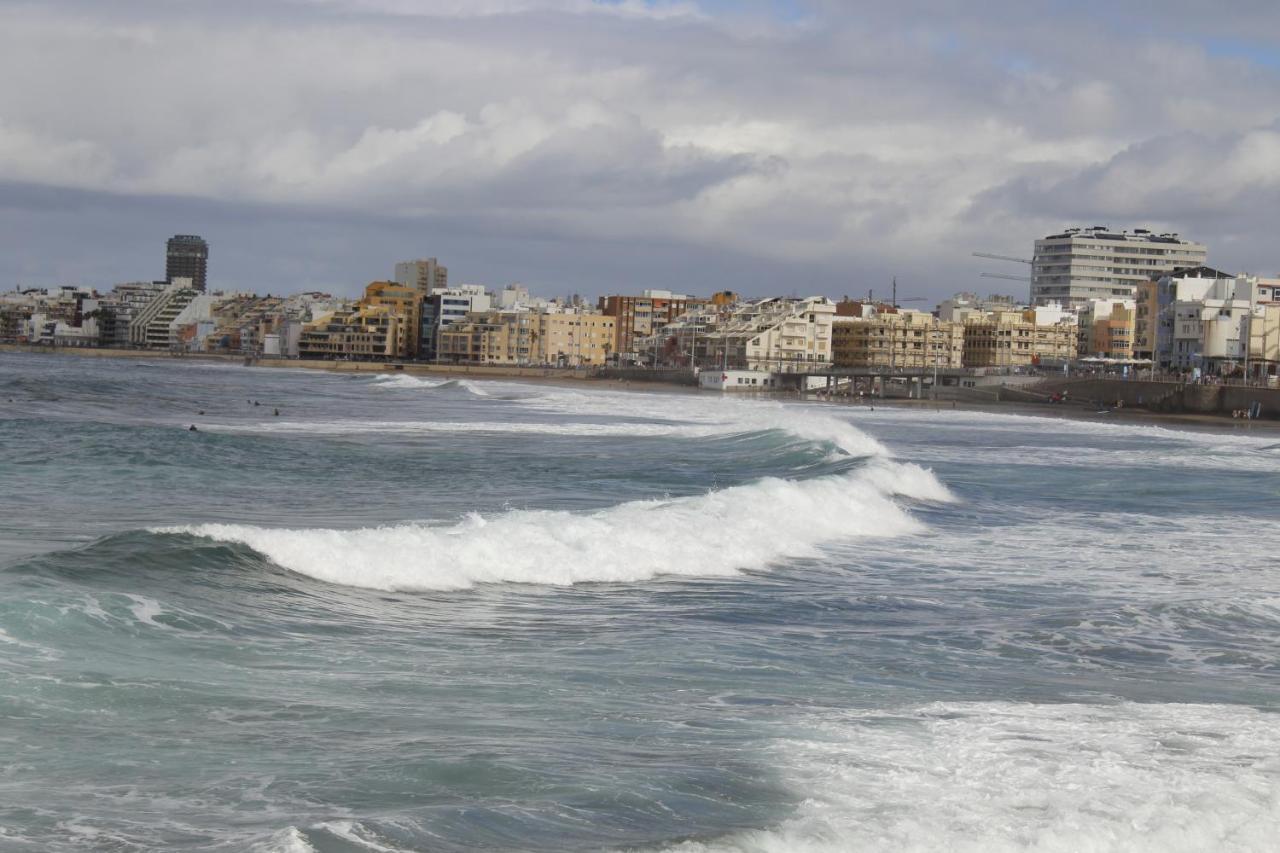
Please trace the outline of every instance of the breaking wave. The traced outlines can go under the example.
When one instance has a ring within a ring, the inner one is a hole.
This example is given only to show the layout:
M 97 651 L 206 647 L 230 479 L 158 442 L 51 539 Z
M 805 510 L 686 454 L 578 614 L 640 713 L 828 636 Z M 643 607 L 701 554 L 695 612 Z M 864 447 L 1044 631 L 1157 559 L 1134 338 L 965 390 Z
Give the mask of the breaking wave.
M 485 397 L 490 396 L 488 392 L 472 381 L 465 379 L 430 379 L 404 374 L 379 374 L 371 384 L 375 387 L 409 389 L 459 389 L 464 390 L 476 396 Z
M 846 421 L 807 405 L 802 411 L 773 400 L 740 400 L 708 395 L 611 391 L 601 388 L 577 390 L 495 381 L 482 382 L 491 392 L 468 380 L 435 380 L 405 375 L 379 375 L 377 385 L 405 390 L 441 389 L 454 382 L 481 396 L 491 397 L 495 403 L 508 403 L 525 410 L 561 417 L 558 427 L 565 430 L 580 430 L 580 435 L 610 425 L 620 432 L 598 432 L 604 435 L 645 434 L 645 428 L 668 431 L 647 433 L 697 437 L 781 430 L 802 439 L 831 443 L 852 456 L 888 456 L 887 447 Z M 616 423 L 608 425 L 573 423 L 571 418 L 584 417 L 622 418 L 650 423 Z M 490 424 L 492 431 L 523 431 L 524 423 Z M 407 430 L 416 425 L 402 421 L 392 426 L 396 430 Z
M 770 478 L 697 496 L 629 502 L 585 515 L 563 511 L 513 510 L 490 519 L 474 514 L 453 525 L 412 524 L 364 529 L 276 529 L 242 525 L 210 524 L 153 529 L 155 533 L 182 534 L 246 545 L 283 568 L 327 582 L 374 589 L 408 591 L 465 589 L 481 583 L 574 584 L 588 582 L 637 582 L 660 576 L 728 576 L 744 570 L 759 570 L 781 560 L 816 556 L 821 543 L 847 538 L 904 536 L 923 528 L 893 497 L 948 502 L 950 493 L 931 473 L 914 465 L 875 460 L 855 473 L 798 481 Z

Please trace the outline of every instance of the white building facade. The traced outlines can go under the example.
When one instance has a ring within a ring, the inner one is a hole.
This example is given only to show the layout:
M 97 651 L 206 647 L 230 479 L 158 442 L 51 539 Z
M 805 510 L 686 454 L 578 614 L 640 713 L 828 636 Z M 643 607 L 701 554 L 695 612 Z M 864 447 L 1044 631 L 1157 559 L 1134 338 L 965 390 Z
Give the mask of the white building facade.
M 1171 273 L 1176 269 L 1203 266 L 1207 257 L 1207 249 L 1204 245 L 1180 239 L 1176 233 L 1157 234 L 1141 229 L 1117 232 L 1101 227 L 1071 229 L 1035 241 L 1030 297 L 1035 306 L 1057 301 L 1072 308 L 1094 299 L 1121 298 L 1134 299 L 1138 284 Z

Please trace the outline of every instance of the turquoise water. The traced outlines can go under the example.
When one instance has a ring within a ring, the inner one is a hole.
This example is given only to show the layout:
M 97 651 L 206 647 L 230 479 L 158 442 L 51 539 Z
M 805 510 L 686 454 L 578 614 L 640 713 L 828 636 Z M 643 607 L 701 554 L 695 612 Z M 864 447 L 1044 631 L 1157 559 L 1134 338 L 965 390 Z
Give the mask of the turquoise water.
M 949 411 L 870 410 L 618 390 L 252 369 L 166 360 L 142 362 L 0 354 L 0 849 L 343 851 L 557 850 L 798 851 L 891 850 L 1270 850 L 1280 835 L 1280 454 L 1275 437 L 1242 429 L 1204 432 Z

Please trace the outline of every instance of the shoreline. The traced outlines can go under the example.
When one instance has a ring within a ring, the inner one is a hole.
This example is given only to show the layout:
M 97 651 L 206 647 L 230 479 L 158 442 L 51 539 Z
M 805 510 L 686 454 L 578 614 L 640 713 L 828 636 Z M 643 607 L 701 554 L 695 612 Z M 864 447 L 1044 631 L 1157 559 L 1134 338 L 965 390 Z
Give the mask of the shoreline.
M 633 392 L 689 394 L 704 393 L 698 386 L 660 380 L 636 380 L 592 375 L 591 369 L 470 365 L 447 365 L 389 362 L 363 362 L 262 358 L 246 365 L 244 356 L 213 353 L 191 353 L 176 355 L 162 351 L 69 347 L 40 347 L 17 344 L 0 344 L 0 355 L 7 353 L 181 362 L 192 360 L 237 366 L 305 370 L 328 373 L 384 375 L 397 374 L 516 382 L 563 387 L 590 387 Z M 1102 423 L 1161 426 L 1202 431 L 1280 433 L 1280 422 L 1265 420 L 1237 420 L 1224 415 L 1156 412 L 1134 406 L 1104 411 L 1075 403 L 1055 404 L 1014 401 L 979 402 L 952 400 L 920 400 L 901 398 L 866 398 L 866 402 L 834 401 L 793 393 L 736 393 L 712 392 L 729 399 L 768 399 L 858 410 L 875 407 L 974 412 Z
M 1082 407 L 1070 404 L 1041 404 L 1019 401 L 980 403 L 966 401 L 885 399 L 876 399 L 870 403 L 838 403 L 814 400 L 808 402 L 860 410 L 870 406 L 890 408 L 972 412 L 1132 426 L 1158 426 L 1171 429 L 1210 431 L 1229 434 L 1255 432 L 1280 434 L 1280 422 L 1264 420 L 1239 420 L 1217 415 L 1164 413 L 1129 407 L 1100 412 L 1090 407 Z

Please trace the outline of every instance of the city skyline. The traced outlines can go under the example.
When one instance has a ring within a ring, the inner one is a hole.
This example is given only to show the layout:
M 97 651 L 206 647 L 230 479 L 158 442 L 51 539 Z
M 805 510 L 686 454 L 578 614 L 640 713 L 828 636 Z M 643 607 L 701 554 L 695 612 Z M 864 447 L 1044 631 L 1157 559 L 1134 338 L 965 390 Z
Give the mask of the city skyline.
M 61 2 L 0 6 L 0 62 L 11 78 L 40 81 L 0 93 L 0 287 L 82 284 L 100 287 L 153 275 L 156 235 L 200 233 L 218 247 L 211 288 L 268 290 L 314 288 L 352 296 L 391 261 L 433 254 L 448 261 L 459 281 L 524 282 L 543 292 L 597 294 L 654 287 L 700 292 L 860 294 L 898 278 L 903 295 L 937 299 L 958 289 L 986 289 L 979 272 L 1009 270 L 969 256 L 975 250 L 1026 256 L 1034 239 L 1077 225 L 1176 231 L 1208 246 L 1210 265 L 1272 276 L 1268 226 L 1280 209 L 1275 163 L 1280 156 L 1280 59 L 1267 3 L 1238 3 L 1229 19 L 1180 2 L 1153 16 L 1126 4 L 1011 4 L 974 13 L 922 2 L 889 9 L 829 3 L 590 3 L 577 0 L 495 0 L 466 4 L 371 0 L 113 5 Z M 206 60 L 190 63 L 184 52 L 195 39 Z

